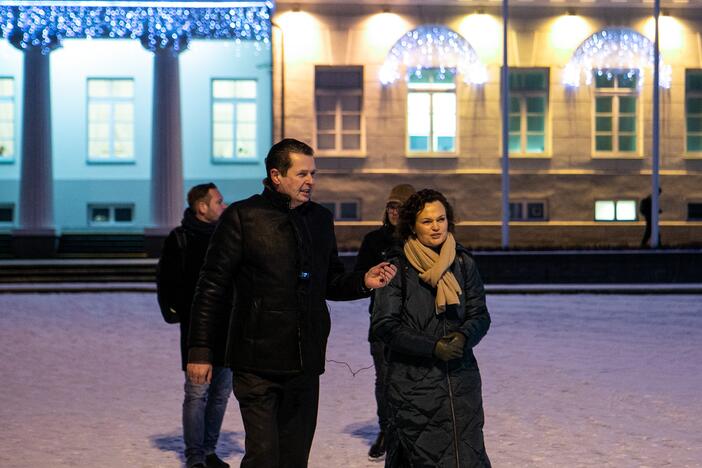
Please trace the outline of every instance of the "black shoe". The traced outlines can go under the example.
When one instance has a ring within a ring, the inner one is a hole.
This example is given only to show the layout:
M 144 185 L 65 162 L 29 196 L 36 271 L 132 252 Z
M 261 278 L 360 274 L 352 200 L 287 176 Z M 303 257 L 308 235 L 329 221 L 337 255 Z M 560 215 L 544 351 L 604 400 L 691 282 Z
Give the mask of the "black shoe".
M 214 453 L 206 456 L 206 468 L 230 468 L 230 465 L 222 460 Z
M 380 431 L 375 441 L 370 448 L 368 453 L 368 457 L 370 461 L 380 461 L 384 459 L 386 450 L 385 441 L 385 436 L 383 431 Z

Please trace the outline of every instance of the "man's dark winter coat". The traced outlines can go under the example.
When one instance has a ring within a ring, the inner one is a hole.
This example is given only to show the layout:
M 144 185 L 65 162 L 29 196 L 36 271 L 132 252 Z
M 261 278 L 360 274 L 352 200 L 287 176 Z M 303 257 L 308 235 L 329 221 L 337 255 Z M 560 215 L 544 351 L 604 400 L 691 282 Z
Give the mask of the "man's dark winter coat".
M 338 256 L 331 212 L 311 201 L 290 210 L 290 198 L 266 186 L 263 193 L 229 206 L 222 215 L 213 236 L 201 274 L 193 304 L 190 337 L 190 362 L 210 362 L 213 336 L 218 329 L 229 328 L 227 355 L 229 365 L 235 370 L 270 375 L 322 374 L 324 370 L 326 344 L 330 329 L 330 318 L 325 299 L 348 300 L 366 297 L 363 285 L 364 272 L 346 273 Z M 234 297 L 234 309 L 228 306 L 232 293 Z
M 204 222 L 198 219 L 189 207 L 185 212 L 180 226 L 171 231 L 164 244 L 157 270 L 157 294 L 159 305 L 164 315 L 173 313 L 177 314 L 181 332 L 181 354 L 183 370 L 185 370 L 187 359 L 187 339 L 189 331 L 190 317 L 190 309 L 198 280 L 200 269 L 204 261 L 210 239 L 216 224 Z M 224 360 L 224 346 L 226 337 L 223 333 L 214 342 L 214 365 L 222 366 Z M 176 230 L 180 230 L 185 241 L 185 250 L 181 249 Z
M 416 270 L 404 258 L 391 262 L 398 266 L 398 273 L 388 286 L 377 291 L 371 330 L 388 346 L 387 400 L 389 408 L 387 439 L 388 447 L 386 467 L 489 467 L 490 463 L 485 450 L 482 431 L 484 418 L 483 414 L 480 373 L 472 350 L 487 332 L 491 319 L 486 307 L 483 285 L 472 257 L 459 245 L 452 270 L 463 290 L 459 305 L 449 306 L 443 314 L 437 315 L 435 311 L 435 289 L 420 279 Z M 463 358 L 443 363 L 432 354 L 438 339 L 453 331 L 459 331 L 467 337 Z M 404 308 L 402 302 L 402 279 L 406 280 Z M 459 256 L 463 258 L 465 268 L 460 267 Z M 399 268 L 406 269 L 403 275 Z

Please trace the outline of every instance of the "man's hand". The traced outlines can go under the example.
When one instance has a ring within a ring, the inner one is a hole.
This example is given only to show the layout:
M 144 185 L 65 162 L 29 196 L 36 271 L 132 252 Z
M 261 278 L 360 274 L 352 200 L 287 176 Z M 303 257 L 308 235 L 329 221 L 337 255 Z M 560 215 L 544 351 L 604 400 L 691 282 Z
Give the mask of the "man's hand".
M 207 383 L 207 384 L 211 383 L 212 373 L 212 364 L 191 363 L 187 363 L 187 374 L 188 378 L 192 383 L 201 385 Z
M 377 289 L 386 286 L 394 277 L 397 272 L 397 267 L 387 262 L 381 262 L 381 263 L 371 268 L 365 273 L 364 282 L 365 287 L 369 289 Z
M 466 338 L 461 332 L 451 332 L 437 341 L 434 350 L 434 355 L 441 360 L 446 362 L 453 359 L 461 358 L 463 355 Z

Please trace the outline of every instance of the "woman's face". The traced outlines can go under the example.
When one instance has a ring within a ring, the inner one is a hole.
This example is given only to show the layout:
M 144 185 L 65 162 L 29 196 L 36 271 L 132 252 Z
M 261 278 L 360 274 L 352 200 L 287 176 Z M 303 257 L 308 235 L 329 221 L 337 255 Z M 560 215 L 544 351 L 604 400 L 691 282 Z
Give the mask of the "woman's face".
M 428 247 L 437 247 L 443 244 L 447 237 L 448 233 L 448 222 L 444 205 L 439 201 L 434 201 L 425 204 L 422 210 L 416 215 L 414 229 L 417 239 L 424 245 Z

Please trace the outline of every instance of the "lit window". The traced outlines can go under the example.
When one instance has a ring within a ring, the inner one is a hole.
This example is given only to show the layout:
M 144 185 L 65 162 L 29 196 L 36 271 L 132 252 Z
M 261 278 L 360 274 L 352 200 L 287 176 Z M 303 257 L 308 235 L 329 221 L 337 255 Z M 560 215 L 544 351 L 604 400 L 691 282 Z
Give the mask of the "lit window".
M 1 204 L 0 207 L 0 225 L 6 225 L 13 224 L 14 220 L 14 205 Z
M 546 138 L 549 80 L 549 74 L 548 69 L 524 70 L 509 68 L 509 92 L 510 102 L 509 125 L 509 153 L 514 154 L 543 154 L 546 150 Z
M 686 70 L 686 151 L 689 153 L 702 153 L 702 70 Z
M 359 66 L 343 67 L 317 66 L 315 70 L 316 145 L 319 152 L 352 153 L 358 153 L 363 150 L 363 68 Z
M 637 217 L 635 200 L 600 200 L 595 202 L 595 221 L 636 221 Z
M 330 211 L 333 215 L 336 221 L 360 220 L 360 203 L 356 200 L 345 200 L 343 201 L 323 201 L 318 203 Z
M 216 79 L 212 81 L 212 153 L 213 159 L 219 161 L 244 160 L 256 158 L 257 153 L 257 82 L 252 80 Z
M 15 134 L 15 112 L 14 89 L 14 78 L 0 77 L 0 162 L 5 161 L 10 161 L 14 158 L 15 146 L 14 148 Z
M 88 91 L 88 160 L 92 162 L 106 161 L 110 162 L 119 161 L 132 161 L 134 157 L 134 79 L 96 79 L 92 78 L 87 81 Z
M 596 154 L 613 155 L 632 155 L 638 152 L 637 140 L 639 115 L 638 106 L 638 70 L 620 71 L 606 71 L 594 73 L 595 88 L 594 137 L 594 149 Z
M 88 224 L 93 226 L 114 225 L 120 225 L 131 224 L 133 221 L 134 205 L 121 204 L 119 205 L 88 205 Z
M 510 220 L 517 221 L 543 221 L 548 219 L 546 208 L 546 202 L 542 201 L 524 200 L 526 201 L 511 201 L 509 205 L 510 211 Z
M 456 153 L 456 94 L 455 75 L 453 71 L 436 69 L 424 69 L 420 75 L 413 74 L 409 75 L 407 108 L 408 134 L 408 149 L 410 153 Z

